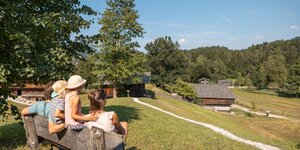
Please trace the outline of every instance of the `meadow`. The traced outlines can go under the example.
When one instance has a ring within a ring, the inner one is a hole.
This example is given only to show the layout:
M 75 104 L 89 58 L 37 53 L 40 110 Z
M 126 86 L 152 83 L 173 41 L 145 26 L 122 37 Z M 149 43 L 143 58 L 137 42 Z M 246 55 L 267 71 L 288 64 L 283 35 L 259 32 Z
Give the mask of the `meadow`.
M 134 150 L 135 149 L 240 149 L 256 149 L 256 148 L 230 139 L 218 134 L 207 128 L 184 121 L 133 102 L 131 98 L 117 98 L 115 99 L 108 99 L 106 110 L 111 111 L 115 111 L 119 116 L 121 121 L 125 121 L 129 122 L 129 132 L 126 144 L 126 149 Z M 268 144 L 284 149 L 300 149 L 300 121 L 296 119 L 290 120 L 275 119 L 258 116 L 252 116 L 238 110 L 234 110 L 236 115 L 232 115 L 223 113 L 219 113 L 204 109 L 197 105 L 184 101 L 162 96 L 168 94 L 152 85 L 147 85 L 147 90 L 151 90 L 156 95 L 154 99 L 148 98 L 140 98 L 140 100 L 147 103 L 172 112 L 178 115 L 199 121 L 209 123 L 225 129 L 243 138 Z M 22 126 L 16 121 L 9 119 L 8 122 L 4 122 L 0 123 L 0 149 L 29 149 L 26 145 L 26 141 L 25 132 Z M 86 93 L 81 97 L 84 114 L 89 111 L 89 104 Z M 43 143 L 41 149 L 50 149 L 49 143 Z M 21 108 L 23 106 L 17 106 Z
M 258 93 L 260 92 L 252 91 L 254 92 L 243 90 L 244 89 L 239 89 L 234 88 L 232 91 L 236 97 L 236 104 L 250 108 L 253 108 L 253 102 L 255 106 L 255 110 L 258 111 L 265 112 L 266 110 L 270 110 L 273 114 L 286 116 L 291 118 L 300 119 L 300 98 L 290 98 L 280 97 L 276 95 L 272 94 Z

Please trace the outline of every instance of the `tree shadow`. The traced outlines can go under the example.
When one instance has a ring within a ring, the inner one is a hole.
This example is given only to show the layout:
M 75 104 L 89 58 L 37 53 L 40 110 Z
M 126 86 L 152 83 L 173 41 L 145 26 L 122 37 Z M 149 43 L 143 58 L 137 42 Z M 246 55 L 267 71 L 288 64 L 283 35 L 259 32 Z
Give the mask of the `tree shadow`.
M 296 146 L 297 149 L 300 149 L 300 144 L 299 142 Z
M 130 121 L 134 120 L 139 120 L 139 114 L 138 116 L 139 109 L 135 108 L 136 107 L 132 107 L 117 105 L 109 105 L 111 106 L 106 106 L 105 109 L 107 111 L 114 111 L 116 112 L 118 116 L 120 121 L 132 122 Z M 84 114 L 88 114 L 89 112 L 89 107 L 82 107 L 82 111 Z
M 0 127 L 0 149 L 15 149 L 20 146 L 26 146 L 26 135 L 24 127 L 22 126 L 17 122 L 12 122 L 14 123 L 9 123 L 5 125 L 1 126 Z
M 145 97 L 153 99 L 156 99 L 156 96 L 154 91 L 146 89 L 145 92 Z
M 138 148 L 136 147 L 129 147 L 131 148 L 126 148 L 126 150 L 138 150 Z

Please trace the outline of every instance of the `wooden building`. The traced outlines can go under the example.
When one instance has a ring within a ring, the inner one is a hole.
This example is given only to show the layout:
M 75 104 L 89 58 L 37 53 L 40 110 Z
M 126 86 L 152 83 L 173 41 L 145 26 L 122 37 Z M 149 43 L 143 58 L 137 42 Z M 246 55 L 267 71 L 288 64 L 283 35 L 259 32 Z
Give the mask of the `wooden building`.
M 220 84 L 228 86 L 233 86 L 233 81 L 231 80 L 218 80 L 218 84 Z
M 151 72 L 146 72 L 143 74 L 139 75 L 141 82 L 142 83 L 129 83 L 121 85 L 117 91 L 117 95 L 121 97 L 128 97 L 126 96 L 135 97 L 143 97 L 145 93 L 145 84 L 150 82 L 150 80 Z M 113 96 L 113 86 L 109 81 L 105 81 L 105 82 L 98 84 L 94 84 L 95 86 L 95 88 L 102 88 L 106 93 L 108 98 L 112 98 Z
M 48 86 L 44 85 L 27 84 L 26 83 L 24 87 L 16 86 L 17 85 L 12 85 L 10 88 L 12 96 L 13 95 L 19 97 L 19 96 L 26 99 L 39 101 L 40 100 L 45 100 L 44 89 Z
M 222 106 L 229 106 L 232 104 L 234 104 L 235 98 L 233 94 L 230 90 L 226 85 L 212 84 L 197 84 L 193 86 L 197 94 L 197 97 L 201 98 L 202 100 L 203 105 Z
M 199 84 L 209 84 L 210 80 L 206 78 L 202 78 L 198 80 Z

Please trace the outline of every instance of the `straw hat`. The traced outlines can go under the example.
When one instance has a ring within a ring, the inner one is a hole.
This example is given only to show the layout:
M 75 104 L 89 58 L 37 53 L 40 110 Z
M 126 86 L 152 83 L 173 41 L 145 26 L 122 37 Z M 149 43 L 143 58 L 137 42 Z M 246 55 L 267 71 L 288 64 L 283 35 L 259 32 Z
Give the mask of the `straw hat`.
M 52 98 L 55 97 L 61 93 L 66 89 L 67 85 L 67 81 L 61 80 L 59 80 L 55 82 L 52 86 L 53 91 L 54 91 L 51 95 Z
M 85 84 L 86 82 L 86 80 L 84 79 L 82 79 L 82 77 L 78 75 L 74 75 L 69 78 L 67 88 L 70 89 L 74 89 L 79 87 Z

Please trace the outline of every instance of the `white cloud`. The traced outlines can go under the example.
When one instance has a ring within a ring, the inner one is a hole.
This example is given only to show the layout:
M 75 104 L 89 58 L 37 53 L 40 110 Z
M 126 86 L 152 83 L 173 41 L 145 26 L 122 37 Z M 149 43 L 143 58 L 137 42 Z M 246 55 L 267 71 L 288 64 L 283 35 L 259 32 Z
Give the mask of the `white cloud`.
M 294 25 L 290 26 L 290 29 L 294 29 L 295 30 L 299 29 L 299 26 L 297 25 Z
M 254 35 L 254 38 L 257 39 L 264 39 L 264 36 L 258 35 Z
M 184 38 L 180 38 L 182 39 L 179 39 L 178 43 L 181 44 L 183 44 L 187 42 L 188 41 Z

